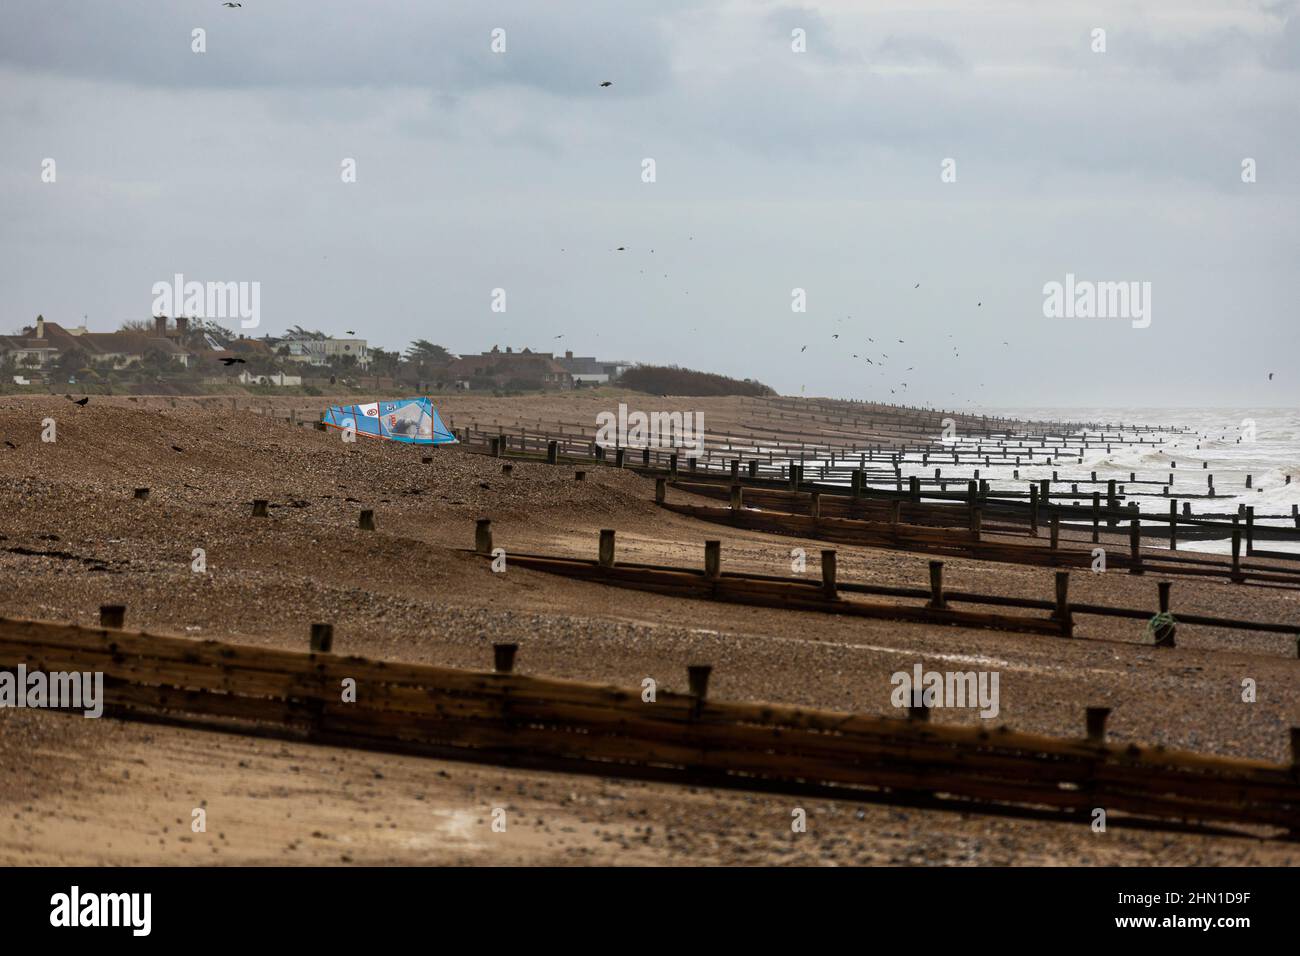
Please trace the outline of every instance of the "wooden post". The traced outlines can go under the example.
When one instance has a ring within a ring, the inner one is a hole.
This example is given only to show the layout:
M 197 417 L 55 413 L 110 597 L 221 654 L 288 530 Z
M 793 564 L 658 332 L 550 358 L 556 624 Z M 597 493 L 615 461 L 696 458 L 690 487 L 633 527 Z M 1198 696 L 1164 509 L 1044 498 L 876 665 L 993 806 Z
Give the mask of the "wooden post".
M 1055 618 L 1061 623 L 1063 635 L 1069 637 L 1073 635 L 1073 620 L 1069 602 L 1069 589 L 1070 575 L 1068 571 L 1056 571 L 1055 576 L 1055 608 L 1051 616 Z
M 688 683 L 690 695 L 696 698 L 701 702 L 707 697 L 708 686 L 712 668 L 711 665 L 700 665 L 688 665 Z
M 558 441 L 548 441 L 547 448 L 547 463 L 555 466 L 558 462 Z
M 1158 626 L 1154 631 L 1155 641 L 1155 646 L 1162 647 L 1175 647 L 1175 626 L 1170 623 Z M 1169 613 L 1170 605 L 1170 591 L 1172 586 L 1170 582 L 1158 582 L 1158 593 L 1159 611 L 1162 615 Z
M 730 475 L 733 479 L 737 479 L 739 476 L 739 469 L 740 463 L 739 459 L 731 459 L 730 464 Z
M 518 648 L 518 643 L 493 643 L 494 657 L 494 673 L 512 673 L 515 659 Z
M 433 456 L 422 456 L 421 461 L 422 464 L 429 464 L 433 462 Z
M 926 606 L 930 608 L 942 609 L 947 607 L 943 591 L 943 575 L 944 561 L 932 560 L 929 563 L 931 597 Z
M 730 506 L 731 510 L 737 512 L 743 509 L 743 487 L 738 483 L 732 485 L 730 489 Z
M 309 646 L 312 653 L 328 653 L 332 652 L 333 630 L 333 625 L 329 623 L 312 623 L 309 641 Z
M 1050 517 L 1050 524 L 1049 529 L 1050 539 L 1050 548 L 1054 551 L 1059 549 L 1060 526 L 1060 516 L 1058 512 L 1053 512 Z
M 513 467 L 512 463 L 508 462 L 502 464 L 502 474 L 508 476 L 512 475 Z
M 971 505 L 969 513 L 969 529 L 972 536 L 975 541 L 980 541 L 982 532 L 982 509 L 977 505 Z
M 748 473 L 750 478 L 757 478 L 759 462 L 756 460 L 751 460 L 748 464 Z
M 615 449 L 615 467 L 621 470 L 624 466 L 626 449 L 620 447 Z
M 898 499 L 894 499 L 889 502 L 889 519 L 890 523 L 896 526 L 900 523 L 901 517 L 901 501 Z
M 146 487 L 134 489 L 134 499 L 139 500 L 147 500 L 149 497 L 150 489 Z
M 359 526 L 360 530 L 375 531 L 374 513 L 373 510 L 365 509 L 360 512 L 359 519 Z
M 475 552 L 481 555 L 491 555 L 493 548 L 493 543 L 490 519 L 484 518 L 476 520 L 475 539 Z
M 837 598 L 836 578 L 837 574 L 837 551 L 829 549 L 821 550 L 821 562 L 823 593 L 828 600 L 833 600 Z
M 615 562 L 615 531 L 611 529 L 602 529 L 599 533 L 599 549 L 598 554 L 600 567 L 613 567 Z
M 1245 530 L 1245 552 L 1246 556 L 1252 556 L 1254 552 L 1253 543 L 1254 513 L 1254 506 L 1247 506 L 1245 510 L 1246 511 Z
M 851 493 L 853 498 L 859 498 L 863 495 L 864 479 L 864 473 L 862 469 L 854 469 L 851 475 Z
M 1177 550 L 1177 522 L 1178 518 L 1177 499 L 1172 499 L 1170 503 L 1169 549 L 1173 551 Z
M 253 502 L 253 511 L 252 513 L 254 517 L 268 517 L 268 508 L 269 502 L 265 499 L 255 499 Z
M 717 580 L 720 576 L 721 540 L 705 540 L 705 577 L 710 580 Z
M 106 628 L 121 629 L 124 625 L 124 621 L 126 610 L 126 605 L 102 605 L 100 608 L 100 626 Z
M 1116 526 L 1118 520 L 1114 512 L 1118 505 L 1116 494 L 1116 480 L 1110 479 L 1107 486 L 1107 527 L 1112 528 Z
M 1033 538 L 1038 536 L 1039 514 L 1039 503 L 1037 486 L 1031 483 L 1029 488 L 1030 508 L 1029 518 L 1030 522 L 1030 534 Z
M 674 481 L 678 478 L 678 468 L 679 458 L 677 453 L 670 454 L 669 467 L 670 475 Z
M 1135 575 L 1140 575 L 1144 573 L 1141 563 L 1140 540 L 1140 520 L 1135 518 L 1130 521 L 1130 553 L 1131 561 L 1129 573 Z
M 1238 516 L 1234 515 L 1232 519 L 1233 528 L 1232 533 L 1232 564 L 1230 577 L 1232 581 L 1238 583 L 1244 580 L 1240 568 L 1241 546 L 1241 533 Z
M 1107 707 L 1087 707 L 1086 712 L 1086 728 L 1087 740 L 1092 743 L 1101 744 L 1105 742 L 1107 719 L 1112 709 Z
M 821 494 L 817 491 L 813 491 L 810 496 L 809 512 L 811 517 L 815 520 L 820 518 L 821 510 Z
M 908 719 L 913 721 L 922 722 L 928 722 L 930 718 L 929 708 L 924 702 L 923 691 L 913 687 L 912 696 L 912 701 L 909 705 L 908 710 Z
M 576 470 L 574 475 L 575 481 L 585 481 L 586 474 L 585 470 Z M 658 479 L 661 481 L 663 479 Z
M 655 481 L 655 502 L 661 504 L 665 501 L 666 495 L 666 479 L 662 477 L 657 477 Z

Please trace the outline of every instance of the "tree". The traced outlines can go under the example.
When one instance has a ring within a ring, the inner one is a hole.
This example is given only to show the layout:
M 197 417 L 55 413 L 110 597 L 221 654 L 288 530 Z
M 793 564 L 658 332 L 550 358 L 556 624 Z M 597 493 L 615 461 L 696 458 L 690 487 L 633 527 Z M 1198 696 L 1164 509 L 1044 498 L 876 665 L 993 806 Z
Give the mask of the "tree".
M 82 349 L 76 346 L 60 352 L 54 363 L 56 369 L 62 374 L 71 375 L 75 374 L 88 364 L 89 359 L 88 354 Z
M 155 325 L 153 321 L 149 320 L 127 320 L 120 323 L 119 332 L 138 333 L 153 335 L 155 330 Z
M 451 361 L 453 357 L 451 353 L 443 347 L 421 339 L 412 342 L 406 351 L 406 360 L 418 365 L 442 365 Z
M 317 330 L 308 330 L 299 325 L 295 325 L 286 331 L 285 338 L 290 339 L 322 341 L 329 337 L 324 332 Z

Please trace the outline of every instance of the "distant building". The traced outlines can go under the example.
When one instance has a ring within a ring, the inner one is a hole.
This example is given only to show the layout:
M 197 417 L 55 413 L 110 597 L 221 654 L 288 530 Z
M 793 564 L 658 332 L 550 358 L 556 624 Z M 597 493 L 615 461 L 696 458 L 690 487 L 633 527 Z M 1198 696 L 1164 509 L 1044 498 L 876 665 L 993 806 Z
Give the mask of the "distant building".
M 298 386 L 302 384 L 302 377 L 283 373 L 259 374 L 254 374 L 244 370 L 237 378 L 241 385 L 270 385 L 282 387 Z
M 155 336 L 137 332 L 92 333 L 82 326 L 69 330 L 38 315 L 34 329 L 21 335 L 0 337 L 0 351 L 11 357 L 18 366 L 45 368 L 56 362 L 61 353 L 79 351 L 85 355 L 87 363 L 108 365 L 115 369 L 121 369 L 142 360 L 151 353 L 158 353 L 182 366 L 189 366 L 191 355 L 167 334 L 165 328 L 166 319 L 159 317 Z
M 346 356 L 354 356 L 359 368 L 366 368 L 370 363 L 370 353 L 366 340 L 351 338 L 344 339 L 330 338 L 296 338 L 292 337 L 284 340 L 280 345 L 288 349 L 288 357 L 292 360 L 315 366 L 322 366 L 337 362 Z
M 620 361 L 604 361 L 591 357 L 574 356 L 573 351 L 566 351 L 563 357 L 555 356 L 554 360 L 569 373 L 575 384 L 606 384 L 619 378 L 632 363 Z
M 563 390 L 573 388 L 573 378 L 568 371 L 550 355 L 536 352 L 526 348 L 516 352 L 509 346 L 503 352 L 496 345 L 491 350 L 476 356 L 465 356 L 451 362 L 443 374 L 447 381 L 456 383 L 456 388 L 535 388 Z

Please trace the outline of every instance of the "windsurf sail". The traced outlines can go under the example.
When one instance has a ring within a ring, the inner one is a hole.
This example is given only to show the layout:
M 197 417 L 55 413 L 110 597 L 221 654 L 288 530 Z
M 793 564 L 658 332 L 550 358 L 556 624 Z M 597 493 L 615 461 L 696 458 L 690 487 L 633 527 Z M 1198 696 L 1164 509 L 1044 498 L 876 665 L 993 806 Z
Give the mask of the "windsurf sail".
M 325 412 L 322 419 L 324 424 L 341 429 L 353 428 L 357 434 L 411 444 L 441 444 L 456 443 L 457 439 L 443 423 L 428 396 L 332 407 Z

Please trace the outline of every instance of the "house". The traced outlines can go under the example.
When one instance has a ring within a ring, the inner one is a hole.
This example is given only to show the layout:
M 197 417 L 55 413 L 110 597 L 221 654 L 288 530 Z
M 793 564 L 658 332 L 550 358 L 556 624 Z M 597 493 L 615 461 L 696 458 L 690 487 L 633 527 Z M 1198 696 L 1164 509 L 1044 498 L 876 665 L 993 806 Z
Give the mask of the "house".
M 254 374 L 245 370 L 238 377 L 239 383 L 243 385 L 270 385 L 282 387 L 300 386 L 302 382 L 302 377 L 279 372 L 270 374 Z
M 563 357 L 555 356 L 555 361 L 571 375 L 575 385 L 590 384 L 607 384 L 621 376 L 631 363 L 619 361 L 602 361 L 592 357 L 575 357 L 572 351 L 566 351 Z
M 151 353 L 160 354 L 182 366 L 188 366 L 191 358 L 189 352 L 179 344 L 176 337 L 167 334 L 164 317 L 158 317 L 154 335 L 137 332 L 96 333 L 88 331 L 84 325 L 69 330 L 56 323 L 48 322 L 38 315 L 34 328 L 16 336 L 0 337 L 0 351 L 12 357 L 16 364 L 44 368 L 56 362 L 61 354 L 79 352 L 85 355 L 87 364 L 103 364 L 119 370 L 142 360 Z
M 366 340 L 354 338 L 324 338 L 290 337 L 279 344 L 288 348 L 288 356 L 291 360 L 317 366 L 336 364 L 347 356 L 355 357 L 357 366 L 365 369 L 370 363 L 371 357 Z
M 503 352 L 497 345 L 492 350 L 475 356 L 465 356 L 452 361 L 444 372 L 445 380 L 457 383 L 457 387 L 481 388 L 552 389 L 563 390 L 573 388 L 573 379 L 569 372 L 551 356 L 525 348 L 517 352 L 508 346 Z

